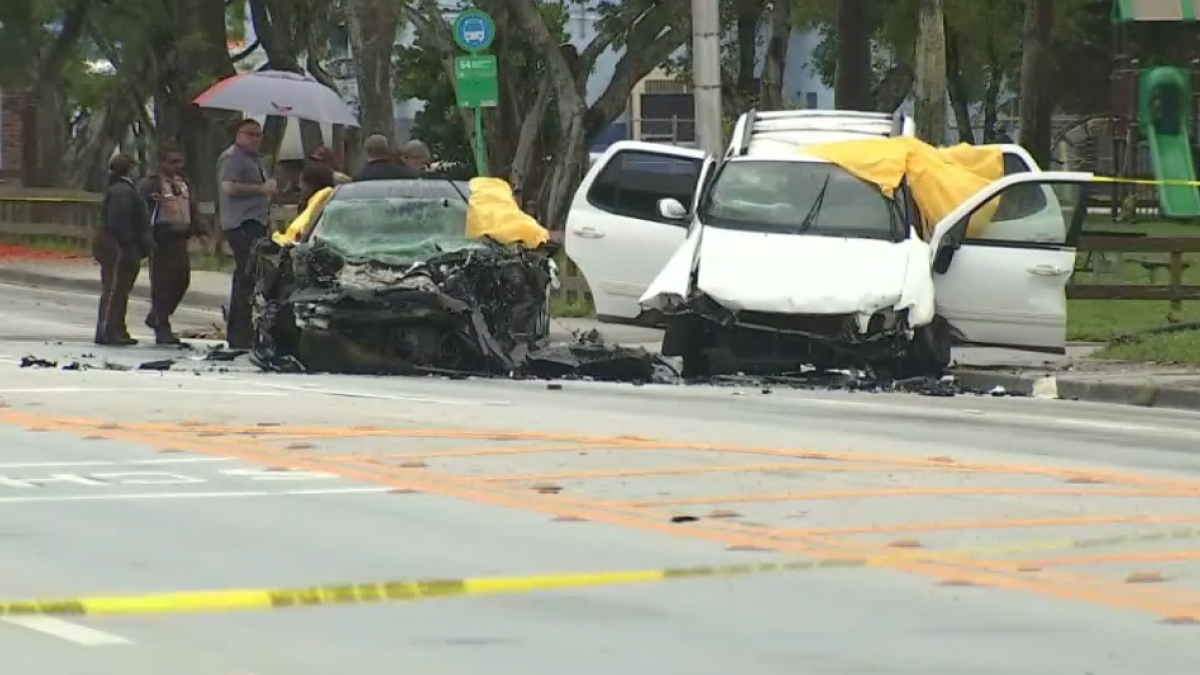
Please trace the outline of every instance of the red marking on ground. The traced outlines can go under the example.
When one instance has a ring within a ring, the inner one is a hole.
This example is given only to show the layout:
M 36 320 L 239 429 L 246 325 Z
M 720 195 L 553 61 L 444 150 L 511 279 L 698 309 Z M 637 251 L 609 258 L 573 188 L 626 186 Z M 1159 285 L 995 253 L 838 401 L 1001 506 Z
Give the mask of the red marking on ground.
M 52 259 L 56 260 L 63 259 L 75 259 L 81 257 L 78 253 L 72 252 L 37 248 L 11 244 L 0 243 L 0 260 L 13 260 Z

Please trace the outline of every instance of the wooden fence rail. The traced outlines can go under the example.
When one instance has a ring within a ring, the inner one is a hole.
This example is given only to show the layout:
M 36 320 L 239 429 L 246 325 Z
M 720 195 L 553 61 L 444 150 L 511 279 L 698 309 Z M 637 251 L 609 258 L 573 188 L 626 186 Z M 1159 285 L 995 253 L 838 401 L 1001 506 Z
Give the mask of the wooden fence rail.
M 1120 256 L 1126 253 L 1169 253 L 1167 263 L 1141 261 L 1153 278 L 1155 268 L 1165 267 L 1169 274 L 1166 285 L 1143 284 L 1085 284 L 1073 283 L 1068 286 L 1068 297 L 1075 299 L 1146 300 L 1169 300 L 1173 310 L 1179 310 L 1183 300 L 1200 299 L 1200 285 L 1185 285 L 1183 276 L 1186 268 L 1183 257 L 1187 253 L 1200 253 L 1200 237 L 1194 238 L 1083 236 L 1079 240 L 1078 251 L 1090 253 L 1115 253 Z

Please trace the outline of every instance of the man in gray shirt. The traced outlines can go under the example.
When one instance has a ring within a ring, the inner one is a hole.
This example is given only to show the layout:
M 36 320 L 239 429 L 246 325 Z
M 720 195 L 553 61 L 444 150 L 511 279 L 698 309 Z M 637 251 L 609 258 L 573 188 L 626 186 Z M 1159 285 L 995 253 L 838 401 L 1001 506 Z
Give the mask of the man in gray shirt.
M 267 236 L 267 227 L 271 197 L 276 191 L 276 181 L 266 177 L 259 151 L 262 135 L 261 125 L 253 119 L 244 119 L 237 125 L 235 142 L 220 155 L 218 166 L 220 225 L 235 257 L 236 267 L 233 275 L 227 319 L 226 339 L 231 349 L 250 349 L 253 344 L 253 329 L 251 319 L 251 301 L 253 290 L 253 280 L 251 276 L 251 253 L 255 242 Z

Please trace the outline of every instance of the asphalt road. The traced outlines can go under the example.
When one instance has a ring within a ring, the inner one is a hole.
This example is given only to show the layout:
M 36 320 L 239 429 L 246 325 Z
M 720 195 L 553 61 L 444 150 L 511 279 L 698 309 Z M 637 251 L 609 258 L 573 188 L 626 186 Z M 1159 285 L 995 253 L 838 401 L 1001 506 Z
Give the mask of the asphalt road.
M 18 359 L 30 353 L 65 364 L 77 359 L 131 366 L 182 352 L 143 346 L 119 351 L 89 344 L 91 314 L 80 298 L 3 288 L 0 329 L 0 597 L 9 598 L 663 567 L 818 557 L 872 556 L 875 566 L 861 568 L 363 606 L 235 614 L 0 620 L 4 671 L 58 675 L 276 675 L 346 673 L 591 673 L 970 674 L 1063 673 L 1192 675 L 1200 662 L 1200 537 L 1142 538 L 1200 524 L 1200 417 L 1183 413 L 1030 400 L 964 396 L 949 398 L 725 387 L 612 386 L 567 381 L 559 390 L 537 382 L 262 375 L 243 363 L 182 362 L 168 373 L 18 368 Z

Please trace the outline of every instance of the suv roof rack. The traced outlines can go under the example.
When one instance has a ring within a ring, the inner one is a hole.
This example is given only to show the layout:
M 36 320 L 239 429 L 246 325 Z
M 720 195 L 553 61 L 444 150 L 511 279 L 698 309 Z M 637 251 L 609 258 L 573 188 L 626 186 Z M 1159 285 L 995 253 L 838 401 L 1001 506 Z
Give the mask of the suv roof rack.
M 737 156 L 745 156 L 748 152 L 750 143 L 754 134 L 754 127 L 760 116 L 757 110 L 752 108 L 745 114 L 745 127 L 741 130 L 741 134 L 736 152 Z

